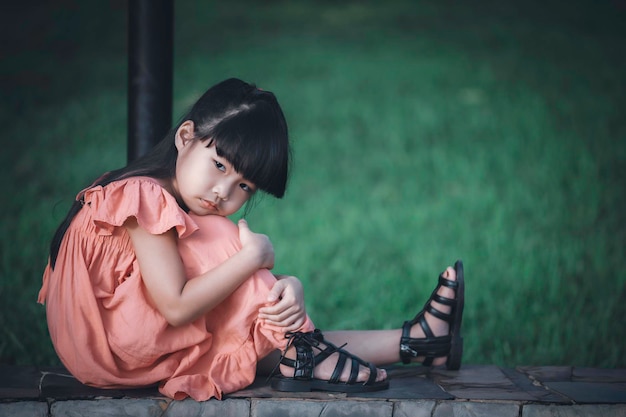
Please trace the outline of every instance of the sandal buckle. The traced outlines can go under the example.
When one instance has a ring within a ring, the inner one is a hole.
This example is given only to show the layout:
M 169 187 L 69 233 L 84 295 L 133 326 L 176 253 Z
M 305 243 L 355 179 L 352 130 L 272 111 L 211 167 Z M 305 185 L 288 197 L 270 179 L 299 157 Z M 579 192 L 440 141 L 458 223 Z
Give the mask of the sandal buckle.
M 410 347 L 409 345 L 405 344 L 401 344 L 400 346 L 400 350 L 402 354 L 406 355 L 410 355 L 412 357 L 416 357 L 418 356 L 418 352 Z

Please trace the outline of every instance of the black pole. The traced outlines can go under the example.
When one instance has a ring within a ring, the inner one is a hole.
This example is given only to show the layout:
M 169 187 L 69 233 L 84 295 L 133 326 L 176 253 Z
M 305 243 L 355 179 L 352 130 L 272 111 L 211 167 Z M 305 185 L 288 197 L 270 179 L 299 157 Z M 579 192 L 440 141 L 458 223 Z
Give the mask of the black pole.
M 128 73 L 128 137 L 127 158 L 129 162 L 145 154 L 166 134 L 170 127 L 172 115 L 173 67 L 173 0 L 129 0 Z

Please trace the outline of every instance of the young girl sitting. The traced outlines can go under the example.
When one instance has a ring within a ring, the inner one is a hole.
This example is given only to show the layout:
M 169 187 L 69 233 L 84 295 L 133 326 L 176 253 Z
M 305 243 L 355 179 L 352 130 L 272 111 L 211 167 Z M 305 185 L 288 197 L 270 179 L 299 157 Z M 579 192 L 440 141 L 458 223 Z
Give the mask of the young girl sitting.
M 158 384 L 161 393 L 172 398 L 204 400 L 240 390 L 253 382 L 259 361 L 281 350 L 279 373 L 271 382 L 277 390 L 371 391 L 389 387 L 386 372 L 375 365 L 417 361 L 427 366 L 445 364 L 450 369 L 459 369 L 462 352 L 461 326 L 464 295 L 464 285 L 461 262 L 445 270 L 423 310 L 397 330 L 335 331 L 322 335 L 306 314 L 302 286 L 295 276 L 273 276 L 274 252 L 269 237 L 252 232 L 243 219 L 236 225 L 225 216 L 236 213 L 259 189 L 280 199 L 285 192 L 289 162 L 288 129 L 281 109 L 274 95 L 237 79 L 226 80 L 209 89 L 166 137 L 151 152 L 123 168 L 106 173 L 79 194 L 53 238 L 38 301 L 46 304 L 48 326 L 53 344 L 63 364 L 80 382 L 99 387 L 137 387 Z

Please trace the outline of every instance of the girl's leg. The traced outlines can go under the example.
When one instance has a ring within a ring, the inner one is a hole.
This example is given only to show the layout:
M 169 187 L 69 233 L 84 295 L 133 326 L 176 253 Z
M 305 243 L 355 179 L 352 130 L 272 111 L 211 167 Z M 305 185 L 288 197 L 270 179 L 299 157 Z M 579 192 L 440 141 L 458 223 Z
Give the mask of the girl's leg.
M 286 342 L 283 329 L 268 325 L 258 319 L 259 309 L 267 305 L 267 297 L 276 280 L 273 274 L 266 269 L 260 269 L 246 280 L 227 298 L 205 315 L 207 331 L 213 335 L 213 349 L 222 352 L 239 348 L 240 344 L 253 334 L 254 344 L 258 357 L 263 357 L 274 350 L 284 348 Z M 179 240 L 178 247 L 187 276 L 194 277 L 220 264 L 241 250 L 238 227 L 230 220 L 220 216 L 200 216 L 190 215 L 200 228 L 188 237 Z M 304 331 L 313 330 L 314 326 L 308 319 L 299 330 Z
M 202 228 L 189 238 L 179 241 L 179 249 L 189 276 L 194 276 L 231 256 L 240 249 L 237 228 L 230 220 L 213 216 L 193 217 Z M 259 308 L 265 303 L 265 298 L 274 280 L 273 276 L 265 269 L 256 274 L 254 279 L 243 284 L 236 292 L 246 292 L 245 296 L 233 296 L 212 312 L 214 316 L 219 315 L 219 320 L 208 320 L 206 330 L 231 336 L 241 328 L 241 321 L 235 315 L 244 312 L 247 317 L 242 322 L 254 321 Z M 373 330 L 369 331 L 340 331 L 328 332 L 324 334 L 328 341 L 338 346 L 347 343 L 346 350 L 366 361 L 378 365 L 390 364 L 399 361 L 399 346 L 401 330 Z M 257 335 L 264 337 L 257 339 L 257 353 L 261 358 L 267 355 L 273 350 L 284 346 L 285 338 L 274 330 L 259 328 Z M 339 355 L 335 354 L 315 367 L 314 377 L 323 380 L 329 379 L 333 373 Z M 435 335 L 445 335 L 448 331 L 448 323 L 426 313 L 426 318 Z M 438 290 L 439 295 L 449 298 L 454 298 L 454 291 L 443 286 Z M 425 336 L 419 325 L 415 325 L 411 330 L 411 337 L 419 338 Z M 366 381 L 369 377 L 369 369 L 362 366 L 359 372 L 358 381 Z M 340 379 L 347 382 L 350 374 L 350 361 L 347 361 Z M 293 376 L 293 369 L 281 364 L 280 371 L 287 377 Z M 445 313 L 450 312 L 450 307 L 433 302 L 434 307 Z M 450 267 L 443 275 L 450 280 L 455 280 L 454 270 Z M 377 381 L 386 379 L 386 372 L 378 368 L 377 373 Z M 284 356 L 291 359 L 295 358 L 295 348 L 291 347 Z M 446 357 L 436 359 L 435 364 L 444 363 Z M 212 323 L 220 323 L 219 329 L 210 328 Z M 257 299 L 250 305 L 250 297 Z M 255 285 L 264 282 L 260 287 Z M 248 288 L 252 283 L 256 286 Z M 222 306 L 225 311 L 221 315 Z
M 334 331 L 324 332 L 325 337 L 333 344 L 341 345 L 347 343 L 346 348 L 352 353 L 376 365 L 388 365 L 400 361 L 399 346 L 400 339 L 402 332 L 400 328 L 392 330 L 346 331 Z M 449 324 L 445 321 L 433 316 L 426 311 L 426 320 L 436 336 L 446 336 L 449 331 Z M 443 297 L 454 299 L 456 294 L 453 289 L 443 286 L 436 292 Z M 425 335 L 420 325 L 416 324 L 411 329 L 411 338 L 423 338 Z M 456 281 L 456 274 L 454 268 L 448 267 L 442 276 L 452 281 Z M 444 313 L 450 313 L 451 307 L 433 301 L 432 303 L 435 308 Z M 435 358 L 433 365 L 443 365 L 446 361 L 446 357 Z M 417 357 L 414 362 L 422 362 L 425 357 Z
M 338 346 L 345 345 L 346 350 L 368 362 L 378 366 L 400 362 L 400 339 L 402 335 L 402 329 L 393 330 L 335 331 L 324 332 L 324 337 L 330 342 Z M 446 336 L 449 332 L 449 323 L 426 312 L 426 320 L 435 336 Z M 337 359 L 331 357 L 316 367 L 314 371 L 314 377 L 321 379 L 328 379 L 332 375 Z M 450 288 L 443 286 L 436 292 L 441 296 L 451 299 L 455 299 L 455 291 Z M 410 337 L 415 338 L 423 338 L 425 335 L 420 325 L 416 324 L 411 328 Z M 432 306 L 443 313 L 450 313 L 451 307 L 432 300 Z M 451 281 L 456 281 L 456 274 L 454 268 L 448 267 L 442 276 Z M 293 376 L 293 369 L 281 364 L 281 372 L 286 376 Z M 366 380 L 369 375 L 369 370 L 363 367 L 360 373 L 360 380 Z M 433 365 L 443 365 L 446 361 L 447 357 L 439 357 L 434 360 Z M 347 379 L 350 372 L 350 365 L 346 364 L 341 380 Z M 289 358 L 295 358 L 295 353 L 293 348 L 285 354 Z M 386 375 L 383 371 L 379 370 L 378 380 L 384 379 Z M 425 357 L 418 357 L 413 360 L 420 363 Z

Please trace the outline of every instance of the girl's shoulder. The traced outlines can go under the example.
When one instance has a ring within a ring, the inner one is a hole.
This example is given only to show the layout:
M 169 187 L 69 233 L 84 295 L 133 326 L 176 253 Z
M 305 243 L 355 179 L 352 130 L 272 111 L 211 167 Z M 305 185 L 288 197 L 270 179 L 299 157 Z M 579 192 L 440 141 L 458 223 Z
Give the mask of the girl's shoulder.
M 105 185 L 92 185 L 80 191 L 77 196 L 77 200 L 83 199 L 86 203 L 92 199 L 88 198 L 100 194 L 106 197 L 116 197 L 121 198 L 139 196 L 157 198 L 165 196 L 169 196 L 173 198 L 165 189 L 158 180 L 150 177 L 140 176 L 136 177 L 131 177 L 113 181 Z
M 171 196 L 162 185 L 159 180 L 151 177 L 141 176 L 134 176 L 136 177 L 131 177 L 114 181 L 106 185 L 105 188 L 114 189 L 118 188 L 123 189 L 127 187 L 145 189 L 146 192 L 151 192 L 159 195 L 165 192 L 166 194 Z
M 121 226 L 130 217 L 135 217 L 141 226 L 152 233 L 159 234 L 174 227 L 178 230 L 179 237 L 186 235 L 197 229 L 195 223 L 179 205 L 174 197 L 156 179 L 148 177 L 132 177 L 112 182 L 104 186 L 94 186 L 84 191 L 83 200 L 85 205 L 89 206 L 93 212 L 94 222 L 108 229 L 117 226 Z

